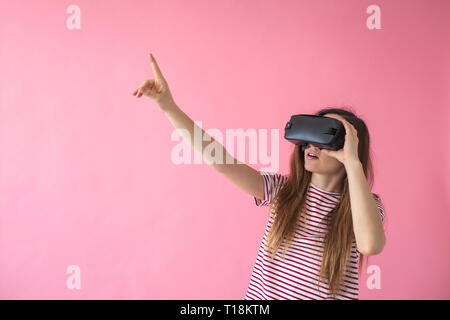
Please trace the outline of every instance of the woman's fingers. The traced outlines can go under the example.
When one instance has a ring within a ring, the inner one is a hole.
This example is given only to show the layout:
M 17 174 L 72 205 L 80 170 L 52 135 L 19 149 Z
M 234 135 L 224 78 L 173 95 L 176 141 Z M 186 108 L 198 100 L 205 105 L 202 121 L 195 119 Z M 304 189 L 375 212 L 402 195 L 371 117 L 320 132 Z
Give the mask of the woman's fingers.
M 152 91 L 155 86 L 155 82 L 152 78 L 152 80 L 148 80 L 147 84 L 150 91 Z
M 164 78 L 155 59 L 151 53 L 150 52 L 149 56 L 152 68 L 154 74 L 156 79 L 160 79 L 160 80 Z
M 149 81 L 145 81 L 144 83 L 133 92 L 133 96 L 134 95 L 138 98 L 142 97 L 143 94 L 148 91 L 152 89 L 151 88 L 149 89 L 148 87 L 150 82 Z
M 141 92 L 141 88 L 140 86 L 137 90 L 137 94 L 136 97 L 139 98 L 143 95 L 142 90 Z
M 160 69 L 155 59 L 151 53 L 149 53 L 149 57 L 154 76 L 154 79 L 146 80 L 133 92 L 133 95 L 139 98 L 145 95 L 152 98 L 158 103 L 169 103 L 173 99 L 170 93 L 167 82 L 164 78 Z

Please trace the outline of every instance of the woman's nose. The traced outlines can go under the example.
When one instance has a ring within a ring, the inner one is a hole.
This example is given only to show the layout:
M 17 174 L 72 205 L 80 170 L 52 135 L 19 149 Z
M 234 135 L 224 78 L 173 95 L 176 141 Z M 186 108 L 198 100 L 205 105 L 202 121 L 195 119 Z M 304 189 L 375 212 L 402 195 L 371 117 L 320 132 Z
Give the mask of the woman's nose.
M 303 145 L 303 151 L 307 149 L 308 147 L 313 146 L 317 147 L 317 148 L 321 150 L 324 149 L 318 146 L 316 146 L 312 144 L 307 143 Z

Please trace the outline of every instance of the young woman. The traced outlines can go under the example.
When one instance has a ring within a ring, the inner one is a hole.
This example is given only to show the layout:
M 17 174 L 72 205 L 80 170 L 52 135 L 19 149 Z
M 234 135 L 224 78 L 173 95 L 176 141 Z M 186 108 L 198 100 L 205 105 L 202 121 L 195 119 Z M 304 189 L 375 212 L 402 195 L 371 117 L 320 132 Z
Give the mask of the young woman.
M 319 111 L 317 115 L 332 117 L 342 122 L 346 131 L 344 147 L 336 151 L 321 149 L 313 145 L 295 146 L 290 158 L 290 171 L 288 175 L 271 172 L 258 171 L 245 164 L 229 164 L 225 157 L 232 157 L 222 145 L 213 138 L 200 144 L 194 144 L 194 127 L 208 137 L 206 132 L 195 124 L 175 103 L 165 80 L 153 56 L 149 55 L 155 79 L 145 81 L 133 94 L 139 99 L 143 94 L 153 99 L 175 128 L 191 133 L 183 136 L 197 152 L 204 156 L 202 151 L 212 142 L 222 149 L 223 161 L 218 163 L 206 158 L 207 163 L 244 191 L 253 196 L 257 206 L 269 206 L 270 216 L 244 299 L 358 299 L 359 287 L 359 278 L 362 268 L 363 257 L 379 254 L 383 250 L 385 243 L 384 225 L 385 213 L 380 197 L 371 191 L 373 172 L 370 154 L 370 138 L 366 124 L 352 112 L 341 108 L 326 108 Z

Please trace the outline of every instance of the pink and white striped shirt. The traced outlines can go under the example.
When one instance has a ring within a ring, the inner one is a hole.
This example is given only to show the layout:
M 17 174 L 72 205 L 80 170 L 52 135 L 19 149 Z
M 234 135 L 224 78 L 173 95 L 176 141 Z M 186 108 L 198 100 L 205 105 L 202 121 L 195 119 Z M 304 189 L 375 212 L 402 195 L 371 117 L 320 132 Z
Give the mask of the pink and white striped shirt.
M 306 227 L 299 222 L 292 242 L 283 259 L 281 254 L 285 244 L 285 240 L 271 263 L 270 259 L 270 253 L 267 249 L 267 238 L 269 230 L 273 222 L 272 214 L 275 209 L 271 209 L 271 213 L 257 257 L 245 296 L 245 300 L 314 300 L 323 299 L 356 300 L 359 296 L 358 266 L 359 252 L 356 246 L 356 239 L 352 242 L 351 256 L 344 274 L 344 283 L 340 288 L 340 293 L 333 299 L 330 294 L 328 284 L 318 281 L 323 251 L 323 243 L 327 229 L 327 216 L 339 202 L 341 194 L 325 191 L 310 183 L 306 197 L 306 203 L 307 223 Z M 280 188 L 287 180 L 288 176 L 272 172 L 260 171 L 264 181 L 264 200 L 254 198 L 257 206 L 268 206 L 275 197 Z M 374 195 L 384 226 L 385 212 L 381 200 Z

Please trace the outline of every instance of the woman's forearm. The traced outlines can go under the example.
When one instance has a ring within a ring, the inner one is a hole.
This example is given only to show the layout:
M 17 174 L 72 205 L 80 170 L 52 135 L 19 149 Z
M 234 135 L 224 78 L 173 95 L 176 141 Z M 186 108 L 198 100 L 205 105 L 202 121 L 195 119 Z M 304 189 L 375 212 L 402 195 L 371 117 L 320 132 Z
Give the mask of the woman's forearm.
M 353 226 L 358 249 L 365 255 L 373 255 L 381 252 L 385 244 L 385 237 L 384 230 L 381 219 L 380 213 L 366 179 L 362 165 L 359 161 L 353 161 L 346 165 L 352 214 Z
M 183 137 L 184 141 L 190 144 L 194 151 L 201 155 L 203 159 L 209 165 L 218 171 L 222 170 L 227 161 L 226 157 L 228 156 L 228 164 L 232 161 L 235 163 L 235 159 L 227 151 L 220 142 L 217 141 L 201 128 L 185 113 L 174 103 L 172 103 L 168 106 L 160 107 L 161 111 L 165 114 L 175 129 L 177 129 L 181 136 Z M 205 148 L 214 142 L 214 145 L 209 146 L 214 148 L 212 156 L 209 151 L 205 152 Z M 201 139 L 195 139 L 195 132 L 201 132 Z M 219 154 L 216 156 L 216 151 Z M 218 160 L 214 159 L 218 157 Z

